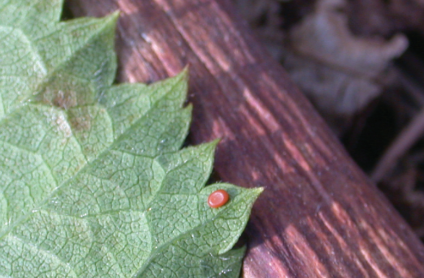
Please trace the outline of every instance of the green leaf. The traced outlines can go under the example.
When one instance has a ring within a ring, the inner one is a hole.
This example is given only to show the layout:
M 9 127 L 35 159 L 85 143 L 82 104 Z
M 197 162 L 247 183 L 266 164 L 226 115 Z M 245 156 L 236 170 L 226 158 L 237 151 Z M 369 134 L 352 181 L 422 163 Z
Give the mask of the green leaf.
M 231 250 L 246 225 L 252 204 L 263 189 L 245 189 L 228 184 L 204 186 L 211 172 L 216 141 L 198 146 L 180 149 L 188 131 L 192 106 L 183 107 L 187 90 L 187 71 L 170 79 L 147 86 L 142 84 L 127 84 L 112 86 L 116 68 L 116 59 L 113 48 L 114 31 L 117 18 L 116 13 L 102 19 L 85 18 L 59 23 L 62 0 L 0 0 L 0 244 L 0 277 L 238 277 L 244 249 Z M 221 208 L 213 209 L 207 205 L 207 198 L 215 189 L 226 189 L 230 195 L 230 201 Z

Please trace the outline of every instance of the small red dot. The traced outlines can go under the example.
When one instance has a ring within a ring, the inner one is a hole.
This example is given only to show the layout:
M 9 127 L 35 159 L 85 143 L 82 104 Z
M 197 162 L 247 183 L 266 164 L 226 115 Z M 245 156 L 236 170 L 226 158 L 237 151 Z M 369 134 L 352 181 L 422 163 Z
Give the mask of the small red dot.
M 213 208 L 217 208 L 221 207 L 227 203 L 229 199 L 229 195 L 225 190 L 221 189 L 219 190 L 217 190 L 211 193 L 208 198 L 208 205 Z

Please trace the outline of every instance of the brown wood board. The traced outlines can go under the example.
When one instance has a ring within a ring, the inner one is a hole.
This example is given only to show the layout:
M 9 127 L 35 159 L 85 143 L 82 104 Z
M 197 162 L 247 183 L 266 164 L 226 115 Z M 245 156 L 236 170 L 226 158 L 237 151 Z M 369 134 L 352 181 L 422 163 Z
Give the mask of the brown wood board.
M 190 65 L 190 81 L 189 102 L 194 104 L 193 119 L 190 136 L 191 143 L 196 144 L 222 138 L 216 153 L 215 169 L 222 180 L 246 187 L 264 186 L 265 191 L 255 204 L 247 229 L 248 249 L 243 268 L 243 277 L 269 278 L 282 277 L 424 277 L 424 247 L 404 221 L 363 173 L 352 161 L 320 117 L 291 81 L 280 65 L 266 54 L 246 25 L 237 16 L 232 5 L 228 1 L 196 0 L 70 0 L 67 4 L 75 16 L 103 16 L 117 10 L 121 11 L 116 42 L 119 59 L 118 81 L 123 82 L 152 82 L 179 73 L 186 65 Z

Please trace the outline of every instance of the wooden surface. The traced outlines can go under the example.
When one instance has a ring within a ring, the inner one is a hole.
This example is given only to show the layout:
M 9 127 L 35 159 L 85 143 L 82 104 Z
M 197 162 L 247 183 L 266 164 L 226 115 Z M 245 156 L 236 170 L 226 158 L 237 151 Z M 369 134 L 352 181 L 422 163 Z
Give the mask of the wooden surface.
M 192 143 L 206 142 L 218 137 L 222 138 L 216 156 L 215 169 L 222 180 L 247 187 L 262 186 L 266 189 L 255 205 L 247 228 L 248 250 L 243 269 L 243 277 L 269 278 L 282 277 L 424 277 L 424 247 L 383 196 L 351 160 L 321 119 L 290 80 L 280 65 L 269 57 L 255 40 L 245 24 L 235 15 L 233 6 L 226 1 L 198 0 L 69 0 L 68 5 L 75 16 L 102 16 L 119 9 L 121 13 L 118 29 L 117 48 L 120 62 L 119 81 L 150 82 L 177 74 L 188 64 L 190 65 L 190 86 L 189 101 L 194 104 L 194 116 L 190 138 Z

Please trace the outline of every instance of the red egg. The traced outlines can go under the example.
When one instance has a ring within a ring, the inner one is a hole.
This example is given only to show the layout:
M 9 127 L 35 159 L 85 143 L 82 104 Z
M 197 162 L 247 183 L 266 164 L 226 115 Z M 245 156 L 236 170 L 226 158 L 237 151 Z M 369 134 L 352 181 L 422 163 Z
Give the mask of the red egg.
M 227 203 L 229 199 L 229 193 L 222 189 L 219 190 L 217 190 L 211 193 L 208 198 L 208 205 L 213 208 L 217 208 L 221 207 Z

